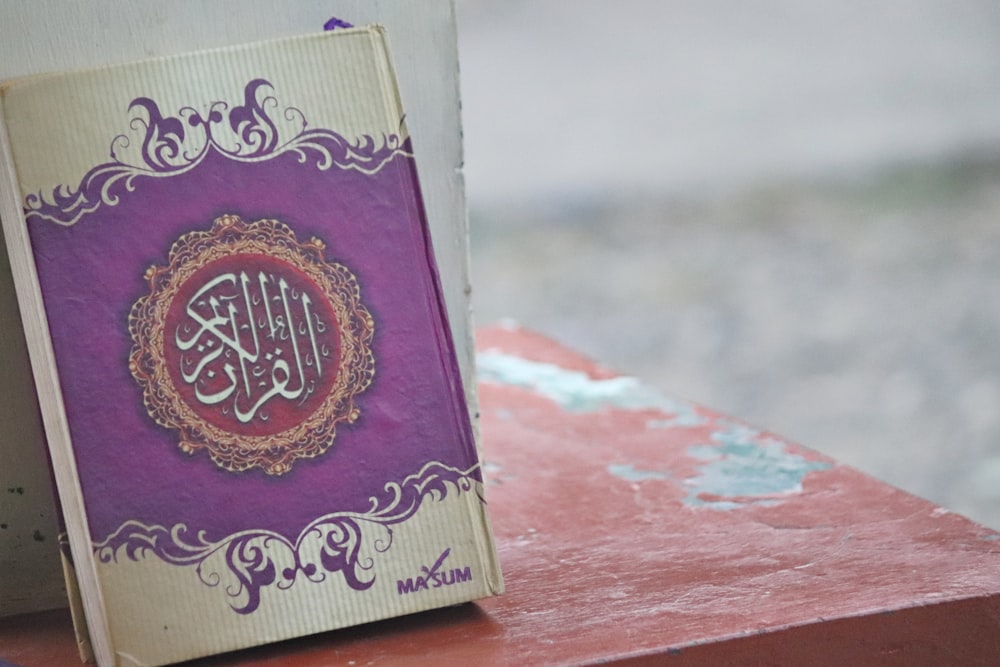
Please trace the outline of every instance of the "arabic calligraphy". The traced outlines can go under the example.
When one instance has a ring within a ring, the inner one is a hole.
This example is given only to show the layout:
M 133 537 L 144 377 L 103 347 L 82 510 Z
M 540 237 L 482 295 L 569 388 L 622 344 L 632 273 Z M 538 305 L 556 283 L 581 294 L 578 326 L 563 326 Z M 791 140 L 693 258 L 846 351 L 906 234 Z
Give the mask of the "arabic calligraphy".
M 256 425 L 252 432 L 271 432 L 288 427 L 287 420 L 268 428 L 273 413 L 268 404 L 284 399 L 297 407 L 310 406 L 310 398 L 328 384 L 323 381 L 336 371 L 336 344 L 331 327 L 331 314 L 324 312 L 314 287 L 290 266 L 279 266 L 272 260 L 250 256 L 216 261 L 191 278 L 181 291 L 194 293 L 174 300 L 174 312 L 168 315 L 168 327 L 173 324 L 172 343 L 177 347 L 177 363 L 180 380 L 192 390 L 184 393 L 197 404 L 198 413 L 219 415 L 214 421 L 221 426 Z M 248 272 L 247 265 L 258 265 Z
M 374 374 L 374 359 L 370 347 L 375 327 L 370 314 L 361 303 L 356 277 L 342 265 L 323 260 L 324 244 L 316 239 L 300 244 L 289 227 L 271 219 L 247 224 L 234 215 L 217 219 L 210 232 L 191 232 L 173 244 L 168 267 L 151 267 L 146 276 L 153 290 L 134 304 L 129 323 L 135 345 L 129 360 L 132 373 L 143 387 L 147 410 L 157 423 L 181 431 L 181 450 L 190 453 L 207 448 L 216 464 L 233 471 L 258 466 L 275 475 L 286 472 L 296 458 L 317 456 L 331 445 L 338 421 L 354 422 L 360 414 L 352 399 L 369 386 Z

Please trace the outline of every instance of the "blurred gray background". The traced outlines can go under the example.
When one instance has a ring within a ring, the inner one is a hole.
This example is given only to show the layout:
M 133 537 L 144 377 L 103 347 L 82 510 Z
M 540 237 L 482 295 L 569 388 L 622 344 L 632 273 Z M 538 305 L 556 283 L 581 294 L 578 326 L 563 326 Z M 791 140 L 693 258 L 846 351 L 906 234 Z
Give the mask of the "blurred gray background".
M 479 326 L 507 318 L 549 334 L 674 396 L 706 404 L 796 440 L 996 528 L 1000 526 L 1000 4 L 993 0 L 817 1 L 667 1 L 457 0 L 473 259 L 474 305 Z

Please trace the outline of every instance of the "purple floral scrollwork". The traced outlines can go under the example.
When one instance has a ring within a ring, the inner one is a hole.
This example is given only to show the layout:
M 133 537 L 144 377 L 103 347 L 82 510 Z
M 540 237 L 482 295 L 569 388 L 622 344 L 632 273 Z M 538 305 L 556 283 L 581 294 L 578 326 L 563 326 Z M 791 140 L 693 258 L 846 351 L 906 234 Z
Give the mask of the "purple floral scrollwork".
M 261 603 L 262 590 L 272 585 L 283 591 L 292 587 L 300 577 L 315 583 L 324 581 L 328 574 L 339 573 L 353 590 L 365 590 L 374 584 L 376 557 L 392 547 L 393 526 L 406 521 L 415 515 L 425 500 L 441 501 L 451 493 L 476 493 L 482 501 L 478 464 L 465 471 L 432 461 L 400 482 L 388 482 L 380 495 L 369 497 L 370 508 L 364 512 L 336 512 L 323 515 L 306 526 L 293 542 L 279 533 L 263 530 L 241 531 L 217 541 L 209 540 L 204 531 L 191 531 L 184 523 L 170 527 L 145 525 L 137 521 L 126 522 L 104 541 L 94 545 L 95 555 L 101 563 L 112 564 L 123 558 L 138 562 L 152 555 L 171 565 L 193 567 L 202 583 L 211 587 L 221 587 L 230 599 L 230 607 L 239 614 L 253 613 Z
M 174 116 L 164 115 L 155 101 L 147 97 L 135 98 L 128 107 L 133 116 L 129 124 L 130 132 L 117 135 L 110 144 L 110 160 L 89 170 L 75 189 L 59 184 L 48 196 L 39 191 L 25 196 L 24 210 L 27 221 L 44 220 L 67 226 L 72 225 L 101 206 L 116 206 L 123 192 L 134 191 L 137 179 L 167 177 L 189 172 L 213 152 L 239 162 L 259 162 L 287 154 L 295 156 L 301 164 L 311 163 L 321 171 L 336 167 L 373 174 L 398 155 L 411 156 L 409 140 L 394 134 L 384 134 L 379 140 L 367 134 L 352 141 L 332 130 L 310 128 L 304 113 L 295 107 L 281 107 L 277 99 L 266 91 L 274 89 L 268 81 L 258 78 L 245 84 L 243 103 L 231 108 L 226 101 L 211 102 L 203 113 L 192 107 L 183 107 Z

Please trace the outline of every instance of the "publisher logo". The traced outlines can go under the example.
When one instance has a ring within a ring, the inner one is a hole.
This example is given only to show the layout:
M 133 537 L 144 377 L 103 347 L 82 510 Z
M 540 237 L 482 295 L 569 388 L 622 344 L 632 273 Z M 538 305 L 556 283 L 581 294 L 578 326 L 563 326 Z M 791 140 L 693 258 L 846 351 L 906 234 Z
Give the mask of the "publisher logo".
M 443 565 L 450 554 L 451 548 L 446 548 L 431 567 L 421 566 L 421 575 L 403 580 L 397 580 L 397 591 L 399 595 L 414 593 L 432 588 L 438 588 L 472 581 L 472 574 L 470 566 L 442 570 Z

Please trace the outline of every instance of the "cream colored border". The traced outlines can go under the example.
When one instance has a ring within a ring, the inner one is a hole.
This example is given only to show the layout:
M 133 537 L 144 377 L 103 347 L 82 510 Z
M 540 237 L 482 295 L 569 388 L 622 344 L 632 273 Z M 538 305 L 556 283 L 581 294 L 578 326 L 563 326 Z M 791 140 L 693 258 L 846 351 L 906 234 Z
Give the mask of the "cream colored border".
M 479 557 L 484 536 L 477 524 L 485 509 L 476 490 L 449 493 L 441 499 L 429 494 L 416 513 L 406 521 L 392 526 L 392 547 L 381 553 L 374 545 L 381 535 L 368 535 L 361 546 L 360 559 L 371 561 L 371 587 L 365 590 L 353 590 L 338 571 L 320 577 L 299 576 L 289 587 L 274 585 L 262 589 L 260 605 L 252 614 L 235 613 L 225 589 L 233 582 L 224 578 L 214 587 L 205 585 L 194 566 L 185 567 L 167 563 L 150 553 L 135 560 L 124 558 L 97 566 L 110 603 L 108 614 L 115 633 L 116 658 L 121 665 L 162 664 L 324 631 L 468 601 L 495 594 L 497 573 L 491 570 L 491 562 Z M 440 573 L 452 574 L 455 569 L 472 575 L 468 581 L 452 576 L 452 584 L 417 588 L 416 578 L 426 574 L 441 559 Z M 401 593 L 400 583 L 409 580 L 414 583 L 414 589 Z

